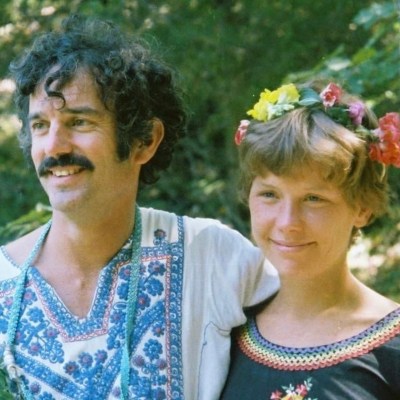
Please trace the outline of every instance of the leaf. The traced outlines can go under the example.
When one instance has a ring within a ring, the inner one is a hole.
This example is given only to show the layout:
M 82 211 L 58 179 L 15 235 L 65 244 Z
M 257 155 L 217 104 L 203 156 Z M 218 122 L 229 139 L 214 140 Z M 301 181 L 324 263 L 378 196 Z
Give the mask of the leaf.
M 326 61 L 326 66 L 329 70 L 334 71 L 340 71 L 347 68 L 351 65 L 351 61 L 348 58 L 344 57 L 333 57 L 335 58 L 331 58 Z
M 376 50 L 370 47 L 365 47 L 360 50 L 352 57 L 352 61 L 354 65 L 360 64 L 376 56 L 377 52 Z
M 1 390 L 0 388 L 0 399 L 5 400 L 14 400 L 14 398 L 12 394 L 7 390 Z
M 387 2 L 383 4 L 374 3 L 371 7 L 362 10 L 358 13 L 354 19 L 354 22 L 358 25 L 363 25 L 365 29 L 368 29 L 377 22 L 392 15 L 392 14 L 396 12 L 396 6 L 394 2 Z
M 308 107 L 316 104 L 321 103 L 321 99 L 318 93 L 312 89 L 310 88 L 303 88 L 305 89 L 300 89 L 300 99 L 301 99 L 298 103 L 302 106 Z
M 14 396 L 11 394 L 8 383 L 8 375 L 4 368 L 0 368 L 0 399 L 3 400 L 13 400 Z

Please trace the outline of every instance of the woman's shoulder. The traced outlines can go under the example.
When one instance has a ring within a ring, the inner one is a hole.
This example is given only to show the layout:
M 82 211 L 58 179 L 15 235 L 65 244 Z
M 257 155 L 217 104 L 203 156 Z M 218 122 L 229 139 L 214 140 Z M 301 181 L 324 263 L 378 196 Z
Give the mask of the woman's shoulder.
M 393 312 L 400 309 L 400 304 L 390 298 L 385 296 L 366 286 L 362 283 L 363 300 L 361 304 L 360 311 L 360 316 L 364 316 L 365 319 L 371 321 L 371 324 L 375 322 L 380 320 Z

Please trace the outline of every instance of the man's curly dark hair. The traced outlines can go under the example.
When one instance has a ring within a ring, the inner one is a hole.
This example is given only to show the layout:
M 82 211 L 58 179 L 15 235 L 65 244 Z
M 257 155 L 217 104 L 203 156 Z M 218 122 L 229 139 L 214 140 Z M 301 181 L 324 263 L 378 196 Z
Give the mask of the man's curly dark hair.
M 19 141 L 25 155 L 30 161 L 31 137 L 27 118 L 29 111 L 29 97 L 43 80 L 47 94 L 64 100 L 61 90 L 81 69 L 90 72 L 98 86 L 101 98 L 106 107 L 115 113 L 117 128 L 117 150 L 119 159 L 124 160 L 128 158 L 134 143 L 149 143 L 152 126 L 152 122 L 156 117 L 164 123 L 165 136 L 153 158 L 146 164 L 142 166 L 140 180 L 144 183 L 154 183 L 158 178 L 158 172 L 168 167 L 171 161 L 174 147 L 178 139 L 184 135 L 186 127 L 186 114 L 182 99 L 182 94 L 177 86 L 172 69 L 153 55 L 143 40 L 130 38 L 122 33 L 120 29 L 110 22 L 73 15 L 64 20 L 60 31 L 52 31 L 41 35 L 34 42 L 32 47 L 10 65 L 10 71 L 16 83 L 15 99 L 19 116 L 22 122 L 22 128 L 19 134 Z

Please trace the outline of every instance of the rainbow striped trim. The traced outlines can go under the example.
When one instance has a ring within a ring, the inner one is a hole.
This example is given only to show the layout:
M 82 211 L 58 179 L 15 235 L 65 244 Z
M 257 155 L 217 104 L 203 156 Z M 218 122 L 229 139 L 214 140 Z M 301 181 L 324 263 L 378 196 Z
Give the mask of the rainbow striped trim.
M 288 370 L 292 371 L 301 370 L 313 370 L 331 366 L 342 362 L 348 359 L 354 358 L 366 354 L 400 334 L 400 307 L 376 323 L 362 332 L 350 338 L 332 344 L 320 346 L 301 348 L 293 348 L 273 344 L 261 336 L 256 325 L 255 318 L 251 318 L 240 330 L 237 339 L 238 345 L 244 354 L 257 363 L 279 370 Z

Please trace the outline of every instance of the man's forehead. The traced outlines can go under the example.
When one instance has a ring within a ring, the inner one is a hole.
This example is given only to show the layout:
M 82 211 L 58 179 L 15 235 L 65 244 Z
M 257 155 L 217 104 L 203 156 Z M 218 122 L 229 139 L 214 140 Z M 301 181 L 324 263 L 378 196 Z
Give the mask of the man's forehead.
M 48 90 L 53 91 L 60 92 L 64 95 L 76 96 L 80 95 L 85 92 L 97 92 L 97 86 L 94 79 L 90 73 L 80 70 L 65 82 L 62 87 L 58 87 L 59 85 L 59 81 L 60 80 L 56 79 L 48 86 Z M 45 84 L 49 77 L 50 76 L 46 76 L 36 87 L 32 94 L 33 96 L 41 94 L 46 93 L 45 88 Z
M 76 104 L 85 103 L 90 99 L 91 102 L 102 103 L 100 99 L 98 88 L 93 78 L 89 73 L 83 72 L 78 72 L 67 82 L 60 88 L 57 88 L 57 79 L 49 85 L 48 90 L 52 91 L 53 90 L 62 94 L 63 98 L 48 94 L 45 89 L 45 81 L 41 82 L 30 96 L 30 108 L 34 105 L 43 106 L 49 104 L 58 109 L 60 109 L 68 103 L 72 102 Z

